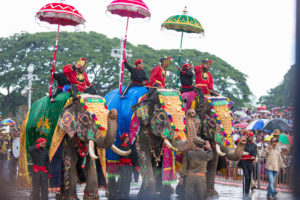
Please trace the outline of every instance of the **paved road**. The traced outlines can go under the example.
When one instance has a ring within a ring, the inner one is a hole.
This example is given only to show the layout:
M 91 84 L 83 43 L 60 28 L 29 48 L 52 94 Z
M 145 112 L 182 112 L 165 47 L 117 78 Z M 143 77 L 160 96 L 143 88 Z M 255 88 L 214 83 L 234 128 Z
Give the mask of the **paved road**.
M 220 200 L 238 200 L 242 199 L 242 188 L 240 187 L 233 186 L 229 186 L 222 184 L 216 184 L 216 189 L 219 193 L 220 197 L 218 199 Z M 249 194 L 252 200 L 265 200 L 266 198 L 266 191 L 264 190 L 255 190 Z M 14 191 L 14 199 L 19 200 L 28 200 L 29 198 L 29 193 L 28 191 L 24 191 L 16 190 L 18 191 Z M 289 193 L 283 193 L 279 192 L 277 196 L 277 200 L 292 200 L 292 195 Z M 139 182 L 138 186 L 131 186 L 130 196 L 131 196 L 134 200 L 136 196 L 140 187 L 140 183 Z M 83 196 L 84 184 L 77 186 L 78 196 L 81 200 Z M 103 200 L 107 200 L 107 198 L 103 189 L 99 189 L 99 194 L 101 198 L 99 199 Z M 49 199 L 54 200 L 55 198 L 55 194 L 51 193 L 50 195 L 49 193 Z M 175 194 L 172 196 L 172 200 L 179 200 Z M 213 199 L 213 200 L 217 200 L 217 199 Z

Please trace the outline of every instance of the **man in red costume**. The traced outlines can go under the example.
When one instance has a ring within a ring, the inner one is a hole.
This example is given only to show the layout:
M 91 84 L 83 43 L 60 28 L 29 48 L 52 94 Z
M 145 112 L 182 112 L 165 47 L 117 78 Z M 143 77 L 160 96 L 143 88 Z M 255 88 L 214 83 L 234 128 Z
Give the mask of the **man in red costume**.
M 196 66 L 194 69 L 196 77 L 195 84 L 195 86 L 201 89 L 205 95 L 210 95 L 210 92 L 213 91 L 213 78 L 210 72 L 209 71 L 210 65 L 212 62 L 213 61 L 209 60 L 207 58 L 204 60 L 202 60 L 202 65 Z
M 86 67 L 86 60 L 85 58 L 81 58 L 75 63 L 77 64 L 73 65 L 69 64 L 64 66 L 63 71 L 65 75 L 68 79 L 71 85 L 71 89 L 73 93 L 77 94 L 77 91 L 79 92 L 85 92 L 86 89 L 92 86 L 88 79 L 87 75 L 84 71 Z M 76 91 L 73 90 L 78 90 Z
M 165 57 L 160 60 L 161 61 L 161 65 L 157 66 L 151 70 L 149 86 L 163 88 L 165 87 L 166 72 L 166 68 L 170 65 L 171 61 L 171 58 L 169 58 L 165 56 Z

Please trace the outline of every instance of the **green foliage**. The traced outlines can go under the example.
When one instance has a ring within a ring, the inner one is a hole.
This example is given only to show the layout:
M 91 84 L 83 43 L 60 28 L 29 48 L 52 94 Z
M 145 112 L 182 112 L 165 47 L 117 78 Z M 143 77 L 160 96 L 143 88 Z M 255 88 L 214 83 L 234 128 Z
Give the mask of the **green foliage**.
M 27 97 L 22 97 L 20 92 L 28 82 L 21 79 L 22 75 L 27 74 L 27 68 L 29 64 L 34 64 L 34 74 L 38 75 L 40 80 L 33 82 L 32 102 L 44 96 L 48 91 L 50 80 L 50 70 L 52 67 L 53 55 L 56 35 L 55 31 L 31 34 L 27 33 L 16 34 L 7 38 L 0 38 L 0 110 L 4 113 L 15 112 L 16 107 L 26 104 Z M 80 57 L 86 57 L 88 64 L 86 71 L 91 81 L 100 95 L 104 95 L 111 90 L 119 86 L 119 72 L 118 59 L 111 57 L 111 49 L 119 47 L 120 42 L 118 38 L 109 39 L 104 35 L 94 32 L 78 32 L 74 33 L 64 32 L 60 32 L 56 62 L 56 72 L 62 72 L 63 65 L 70 64 L 74 64 Z M 249 101 L 250 90 L 246 82 L 246 75 L 240 72 L 221 59 L 213 55 L 195 50 L 183 50 L 182 55 L 182 63 L 188 59 L 195 65 L 200 65 L 203 58 L 208 58 L 214 60 L 210 71 L 213 75 L 215 84 L 215 90 L 223 95 L 228 97 L 238 105 L 242 106 L 244 103 Z M 172 57 L 173 61 L 171 65 L 168 69 L 166 84 L 168 88 L 175 88 L 177 68 L 175 64 L 178 59 L 178 50 L 155 50 L 148 46 L 144 45 L 134 46 L 128 42 L 127 48 L 132 50 L 133 57 L 127 60 L 132 66 L 135 59 L 142 58 L 144 61 L 144 68 L 149 78 L 152 67 L 159 65 L 159 59 L 165 56 Z M 130 82 L 130 76 L 125 68 L 123 83 L 125 85 Z
M 259 103 L 263 105 L 263 104 L 266 105 L 269 109 L 275 107 L 283 107 L 292 106 L 293 104 L 292 100 L 294 95 L 295 90 L 294 86 L 296 67 L 294 64 L 285 75 L 283 80 L 279 85 L 274 88 L 270 89 L 266 95 L 259 98 Z

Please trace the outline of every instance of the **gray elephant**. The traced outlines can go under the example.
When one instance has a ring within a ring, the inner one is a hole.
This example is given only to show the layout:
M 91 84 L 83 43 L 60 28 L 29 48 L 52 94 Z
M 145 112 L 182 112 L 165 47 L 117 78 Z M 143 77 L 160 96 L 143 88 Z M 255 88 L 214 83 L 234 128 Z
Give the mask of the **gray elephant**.
M 184 111 L 182 112 L 180 96 L 178 96 L 178 92 L 175 90 L 158 89 L 155 91 L 146 99 L 133 106 L 135 113 L 139 120 L 139 131 L 136 138 L 136 145 L 142 177 L 143 179 L 142 186 L 137 197 L 140 199 L 150 199 L 157 198 L 157 193 L 160 199 L 170 199 L 171 194 L 174 192 L 170 184 L 164 182 L 166 169 L 164 165 L 167 157 L 174 154 L 165 155 L 167 154 L 166 146 L 174 151 L 185 152 L 193 148 L 193 143 L 192 139 L 197 133 L 197 124 L 200 122 L 195 118 L 196 114 L 193 110 L 188 111 L 185 117 L 186 128 L 185 132 L 188 134 L 178 135 L 181 129 L 177 129 L 178 124 L 175 123 L 176 119 L 178 121 L 184 120 Z
M 49 156 L 51 161 L 50 170 L 52 176 L 50 180 L 50 186 L 55 189 L 59 192 L 56 199 L 77 199 L 76 188 L 76 178 L 77 172 L 81 171 L 85 179 L 86 185 L 84 192 L 84 199 L 99 199 L 98 190 L 98 179 L 95 160 L 99 158 L 103 170 L 97 170 L 105 176 L 105 153 L 103 149 L 110 148 L 115 152 L 122 155 L 128 155 L 131 151 L 125 152 L 120 150 L 113 145 L 115 139 L 117 127 L 117 110 L 108 111 L 105 105 L 105 101 L 102 97 L 95 95 L 81 94 L 76 101 L 69 100 L 65 103 L 59 99 L 65 94 L 59 94 L 56 99 L 55 103 L 48 103 L 49 99 L 44 98 L 34 103 L 33 108 L 27 116 L 23 124 L 23 132 L 21 136 L 21 150 L 25 153 L 21 153 L 20 160 L 21 167 L 19 172 L 20 180 L 30 186 L 30 181 L 23 177 L 23 172 L 28 173 L 27 162 L 30 162 L 26 154 L 26 141 L 29 142 L 38 134 L 47 138 L 51 143 L 49 150 Z M 61 112 L 61 105 L 64 107 Z M 81 177 L 77 177 L 79 181 Z M 57 114 L 61 117 L 56 116 Z
M 208 98 L 208 97 L 200 104 L 198 106 L 196 102 L 196 108 L 195 108 L 197 115 L 200 119 L 201 123 L 196 134 L 205 140 L 209 140 L 213 148 L 214 158 L 208 162 L 207 167 L 206 179 L 207 193 L 207 197 L 214 197 L 218 196 L 218 192 L 214 188 L 215 178 L 219 159 L 224 159 L 226 158 L 232 161 L 238 161 L 241 157 L 243 153 L 246 142 L 246 138 L 241 138 L 237 146 L 234 145 L 232 140 L 230 140 L 230 135 L 232 131 L 232 126 L 230 112 L 228 108 L 228 100 L 223 97 L 214 97 Z M 226 143 L 231 144 L 226 146 Z M 220 138 L 217 141 L 216 138 Z

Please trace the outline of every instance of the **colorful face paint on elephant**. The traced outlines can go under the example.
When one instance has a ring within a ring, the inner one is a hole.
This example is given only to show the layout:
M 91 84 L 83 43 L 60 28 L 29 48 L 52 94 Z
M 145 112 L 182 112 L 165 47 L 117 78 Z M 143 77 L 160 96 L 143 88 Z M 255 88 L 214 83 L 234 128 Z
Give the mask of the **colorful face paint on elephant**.
M 185 119 L 185 114 L 178 91 L 174 90 L 159 89 L 150 97 L 142 101 L 133 107 L 135 114 L 139 119 L 139 132 L 137 136 L 137 148 L 143 181 L 142 187 L 140 191 L 139 196 L 155 194 L 157 192 L 161 192 L 161 194 L 166 194 L 167 196 L 171 194 L 170 185 L 175 179 L 175 158 L 173 150 L 186 151 L 192 148 L 193 143 L 191 138 L 196 135 L 196 127 L 194 122 L 195 112 L 188 112 L 187 118 Z M 187 138 L 185 132 L 189 132 Z M 190 122 L 194 123 L 191 126 Z M 187 128 L 185 125 L 187 122 Z

